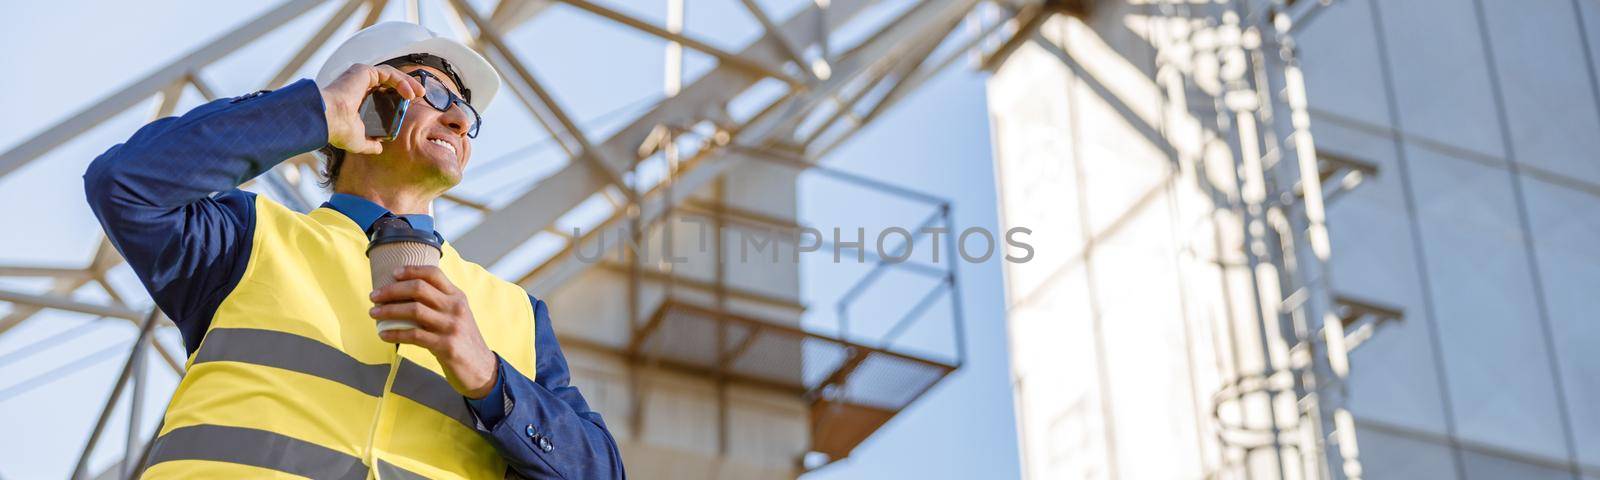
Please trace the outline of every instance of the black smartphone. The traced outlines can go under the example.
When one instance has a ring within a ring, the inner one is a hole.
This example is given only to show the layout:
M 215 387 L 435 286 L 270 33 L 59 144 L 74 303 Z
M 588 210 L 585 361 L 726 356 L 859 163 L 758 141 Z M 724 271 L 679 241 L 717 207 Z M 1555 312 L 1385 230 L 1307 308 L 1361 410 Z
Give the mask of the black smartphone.
M 364 100 L 359 112 L 361 118 L 365 126 L 365 136 L 384 141 L 393 140 L 398 134 L 409 106 L 409 100 L 404 99 L 397 93 L 391 90 L 379 89 L 369 93 Z

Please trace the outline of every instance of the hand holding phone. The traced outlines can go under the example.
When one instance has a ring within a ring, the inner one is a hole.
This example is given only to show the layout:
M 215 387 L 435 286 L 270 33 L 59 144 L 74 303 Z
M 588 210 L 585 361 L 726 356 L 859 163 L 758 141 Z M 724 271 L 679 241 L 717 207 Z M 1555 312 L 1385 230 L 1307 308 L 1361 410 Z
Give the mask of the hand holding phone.
M 359 113 L 365 128 L 365 135 L 381 142 L 386 142 L 392 140 L 397 136 L 409 106 L 409 100 L 404 99 L 398 94 L 391 90 L 381 88 L 375 90 L 368 94 L 361 105 Z
M 408 103 L 403 104 L 397 100 L 379 98 L 385 95 L 393 95 L 405 99 L 414 99 L 424 93 L 424 88 L 418 80 L 391 66 L 354 64 L 332 82 L 319 86 L 328 128 L 328 144 L 351 153 L 376 154 L 382 151 L 382 140 L 391 138 L 398 133 Z M 369 135 L 368 125 L 383 127 L 381 133 Z M 372 110 L 370 122 L 363 118 L 363 112 L 369 105 Z M 395 115 L 386 120 L 384 111 Z

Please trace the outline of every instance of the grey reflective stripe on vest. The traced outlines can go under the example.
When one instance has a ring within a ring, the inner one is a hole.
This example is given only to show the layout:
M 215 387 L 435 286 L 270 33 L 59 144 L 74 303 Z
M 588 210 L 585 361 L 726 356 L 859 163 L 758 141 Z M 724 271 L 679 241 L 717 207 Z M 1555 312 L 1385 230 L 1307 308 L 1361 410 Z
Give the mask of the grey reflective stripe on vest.
M 320 342 L 294 334 L 272 330 L 237 328 L 217 328 L 208 330 L 193 364 L 216 361 L 231 361 L 273 367 L 319 377 L 346 385 L 368 395 L 376 397 L 382 394 L 388 371 L 388 365 L 372 365 L 361 363 L 344 352 Z
M 247 465 L 279 471 L 315 479 L 359 480 L 366 477 L 368 469 L 358 458 L 312 443 L 265 430 L 215 425 L 197 425 L 177 428 L 158 438 L 152 447 L 150 465 L 179 460 L 205 460 Z
M 379 458 L 376 471 L 380 480 L 429 480 L 427 477 L 414 473 L 389 463 Z
M 392 387 L 393 392 L 457 420 L 468 429 L 474 429 L 476 420 L 467 407 L 466 400 L 451 387 L 446 379 L 438 374 L 407 359 L 402 359 Z
M 344 352 L 321 342 L 294 334 L 272 330 L 241 328 L 216 328 L 209 330 L 194 360 L 195 365 L 207 362 L 230 361 L 277 368 L 307 374 L 339 383 L 376 398 L 382 395 L 389 368 L 386 364 L 373 365 L 362 363 Z M 438 374 L 407 359 L 402 359 L 391 391 L 461 422 L 469 430 L 476 423 L 463 398 Z

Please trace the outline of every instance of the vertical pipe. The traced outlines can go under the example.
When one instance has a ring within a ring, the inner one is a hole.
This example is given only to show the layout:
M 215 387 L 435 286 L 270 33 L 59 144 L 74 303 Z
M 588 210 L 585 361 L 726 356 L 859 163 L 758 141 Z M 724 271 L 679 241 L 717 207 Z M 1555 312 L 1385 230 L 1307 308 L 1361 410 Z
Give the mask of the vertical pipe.
M 713 231 L 716 236 L 713 241 L 715 304 L 718 312 L 727 312 L 726 270 L 723 234 L 726 177 L 719 177 L 713 184 Z M 731 430 L 730 417 L 728 413 L 728 384 L 725 374 L 726 365 L 719 363 L 716 367 L 716 391 L 718 399 L 718 452 L 722 455 L 728 455 L 730 444 L 728 437 Z M 719 315 L 717 325 L 716 346 L 717 358 L 723 358 L 727 332 L 727 318 Z M 751 331 L 746 335 L 755 335 L 757 332 Z
M 955 237 L 946 243 L 948 250 L 947 258 L 950 264 L 946 278 L 952 307 L 953 320 L 952 325 L 954 336 L 956 352 L 956 363 L 957 367 L 964 365 L 967 357 L 967 348 L 965 335 L 964 314 L 958 274 L 959 267 L 958 254 Z M 944 203 L 939 206 L 947 232 L 956 235 L 953 222 L 951 207 L 949 203 Z M 908 243 L 908 253 L 910 247 Z
M 1242 220 L 1245 216 L 1242 206 L 1235 202 L 1218 205 L 1208 216 L 1213 246 L 1211 263 L 1216 264 L 1222 311 L 1221 331 L 1213 333 L 1212 342 L 1218 374 L 1223 378 L 1240 379 L 1243 359 L 1239 341 L 1241 335 L 1237 324 L 1240 314 L 1256 318 L 1256 309 L 1247 304 L 1243 307 L 1235 306 L 1234 291 L 1228 273 L 1233 267 L 1226 262 L 1225 241 L 1218 216 L 1222 212 L 1230 212 Z M 1169 0 L 1161 3 L 1158 20 L 1161 24 L 1157 59 L 1159 63 L 1178 48 L 1192 48 L 1192 23 L 1183 28 L 1169 29 L 1171 20 L 1189 18 L 1191 6 Z M 1180 168 L 1190 172 L 1189 176 L 1196 186 L 1215 199 L 1231 195 L 1205 179 L 1199 172 L 1206 170 L 1195 162 L 1208 162 L 1204 154 L 1205 145 L 1216 139 L 1204 128 L 1195 128 L 1195 144 L 1201 150 L 1190 153 L 1179 151 Z M 1197 120 L 1215 117 L 1206 112 L 1190 112 L 1186 85 L 1182 72 L 1176 70 L 1164 79 L 1167 101 L 1172 107 L 1174 117 L 1187 114 Z M 1219 477 L 1232 470 L 1240 478 L 1248 480 L 1253 476 L 1247 465 L 1233 464 L 1232 452 L 1239 452 L 1243 461 L 1248 461 L 1248 451 L 1234 447 L 1221 440 L 1222 426 L 1215 433 L 1219 439 L 1218 465 L 1206 473 L 1209 479 Z M 1250 413 L 1243 401 L 1234 401 L 1234 406 L 1241 422 L 1248 424 Z M 1217 401 L 1212 413 L 1215 422 L 1221 422 L 1222 401 Z M 1233 188 L 1238 192 L 1237 167 L 1228 169 L 1234 177 Z
M 1271 379 L 1277 370 L 1267 329 L 1278 317 L 1277 301 L 1282 296 L 1262 289 L 1277 278 L 1275 266 L 1262 258 L 1266 251 L 1262 238 L 1265 228 L 1263 203 L 1267 197 L 1260 159 L 1260 139 L 1256 131 L 1255 112 L 1259 108 L 1254 79 L 1246 74 L 1250 60 L 1239 41 L 1239 4 L 1231 3 L 1222 11 L 1223 26 L 1218 31 L 1232 30 L 1231 43 L 1218 48 L 1225 62 L 1219 76 L 1227 89 L 1223 99 L 1226 107 L 1233 113 L 1235 139 L 1234 150 L 1235 188 L 1240 196 L 1236 210 L 1241 222 L 1242 249 L 1248 265 L 1247 271 L 1251 282 L 1256 288 L 1256 307 L 1252 309 L 1256 323 L 1256 339 L 1260 342 L 1261 368 L 1259 375 L 1263 385 L 1272 452 L 1278 478 L 1289 478 L 1284 459 L 1287 448 L 1281 440 L 1282 436 Z M 1251 394 L 1243 390 L 1243 381 L 1246 377 L 1241 364 L 1234 380 L 1242 413 L 1248 413 L 1247 397 Z M 1245 448 L 1244 456 L 1246 476 L 1251 476 L 1251 455 L 1258 448 Z M 1242 424 L 1248 428 L 1247 415 L 1241 415 Z M 1234 338 L 1235 343 L 1244 339 Z M 1229 62 L 1237 62 L 1231 68 Z
M 643 250 L 639 232 L 641 208 L 639 203 L 631 198 L 624 207 L 629 218 L 628 239 L 636 248 L 623 248 L 623 254 L 628 264 L 628 272 L 626 300 L 630 332 L 630 343 L 637 343 L 641 349 L 646 351 L 650 348 L 647 339 L 638 339 L 642 333 L 640 297 L 640 257 L 639 252 Z M 631 387 L 630 424 L 634 439 L 643 439 L 644 395 L 645 386 L 640 376 L 640 369 L 644 368 L 644 362 L 631 361 L 628 369 Z
M 1294 336 L 1282 336 L 1308 351 L 1311 363 L 1298 376 L 1300 401 L 1306 408 L 1304 429 L 1315 450 L 1302 450 L 1308 469 L 1313 469 L 1323 477 L 1359 479 L 1362 475 L 1352 420 L 1345 406 L 1347 394 L 1348 352 L 1343 343 L 1344 334 L 1342 320 L 1334 314 L 1329 264 L 1331 248 L 1327 231 L 1322 181 L 1306 103 L 1304 80 L 1298 65 L 1291 31 L 1293 25 L 1281 2 L 1274 2 L 1251 28 L 1257 29 L 1261 36 L 1260 61 L 1256 68 L 1268 90 L 1261 95 L 1271 107 L 1263 112 L 1276 133 L 1271 139 L 1280 143 L 1279 154 L 1292 150 L 1295 162 L 1280 161 L 1276 166 L 1293 165 L 1296 170 L 1286 178 L 1298 179 L 1303 200 L 1299 205 L 1302 215 L 1292 215 L 1283 205 L 1275 206 L 1280 216 L 1282 258 L 1292 262 L 1289 275 L 1298 277 L 1303 294 L 1295 308 Z M 1311 251 L 1311 258 L 1303 258 L 1296 245 L 1298 236 L 1303 233 Z M 1290 188 L 1288 183 L 1279 183 L 1280 188 Z M 1334 435 L 1331 447 L 1328 441 L 1328 435 Z
M 829 37 L 827 29 L 827 15 L 830 3 L 830 0 L 813 0 L 817 8 L 816 34 L 815 38 L 819 39 L 818 44 L 820 51 L 819 59 L 823 62 L 828 62 L 832 60 L 831 47 L 828 41 Z M 819 75 L 826 80 L 826 76 Z
M 665 52 L 664 93 L 667 98 L 675 97 L 680 91 L 682 84 L 683 56 L 683 48 L 681 42 L 671 41 L 667 44 Z M 682 34 L 684 19 L 684 0 L 667 0 L 666 25 L 667 30 L 674 34 Z

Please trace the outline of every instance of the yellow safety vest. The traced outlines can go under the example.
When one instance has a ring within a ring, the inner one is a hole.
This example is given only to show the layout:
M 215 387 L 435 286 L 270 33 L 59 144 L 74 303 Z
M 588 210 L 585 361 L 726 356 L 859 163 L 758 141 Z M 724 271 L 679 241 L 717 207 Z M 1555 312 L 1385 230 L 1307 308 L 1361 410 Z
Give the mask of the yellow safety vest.
M 357 223 L 327 207 L 304 215 L 257 195 L 255 228 L 248 266 L 238 284 L 219 307 L 168 408 L 160 435 L 151 449 L 147 478 L 300 478 L 357 480 L 367 478 L 504 478 L 507 464 L 475 429 L 476 421 L 465 400 L 447 384 L 438 361 L 424 348 L 382 342 L 368 313 L 371 287 L 365 237 Z M 487 345 L 523 374 L 535 373 L 533 308 L 525 291 L 464 260 L 446 243 L 439 267 L 466 296 Z

